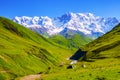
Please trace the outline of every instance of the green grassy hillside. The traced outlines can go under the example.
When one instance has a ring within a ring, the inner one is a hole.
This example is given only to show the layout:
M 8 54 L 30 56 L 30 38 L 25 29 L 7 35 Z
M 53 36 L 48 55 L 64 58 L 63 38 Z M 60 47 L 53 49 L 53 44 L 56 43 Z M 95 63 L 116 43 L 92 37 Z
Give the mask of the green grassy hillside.
M 69 56 L 69 55 L 74 52 L 64 47 L 54 43 L 50 41 L 36 33 L 22 26 L 17 24 L 10 20 L 2 17 L 0 17 L 0 78 L 1 80 L 5 80 L 14 79 L 14 78 L 30 74 L 36 74 L 34 73 L 44 72 L 48 70 L 48 67 L 54 66 L 65 60 L 65 58 Z
M 120 50 L 119 52 L 120 48 L 120 24 L 118 25 L 111 31 L 101 37 L 100 37 L 92 42 L 81 48 L 82 50 L 87 51 L 87 56 L 85 57 L 90 58 L 113 58 L 120 57 Z
M 81 34 L 76 34 L 68 38 L 66 38 L 61 35 L 56 35 L 49 38 L 50 40 L 58 44 L 65 46 L 69 48 L 78 48 L 90 42 L 91 41 L 93 40 L 89 38 L 90 37 L 79 35 Z

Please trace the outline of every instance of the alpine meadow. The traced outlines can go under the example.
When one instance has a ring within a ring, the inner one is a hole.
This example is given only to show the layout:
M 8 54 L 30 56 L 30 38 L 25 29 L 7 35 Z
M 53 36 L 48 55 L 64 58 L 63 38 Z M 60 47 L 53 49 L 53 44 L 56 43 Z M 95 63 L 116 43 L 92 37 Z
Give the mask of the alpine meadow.
M 120 80 L 120 15 L 120 11 L 119 0 L 93 0 L 92 2 L 88 0 L 75 0 L 77 1 L 72 0 L 66 1 L 68 0 L 9 0 L 2 0 L 0 7 L 1 7 L 0 14 L 0 80 Z

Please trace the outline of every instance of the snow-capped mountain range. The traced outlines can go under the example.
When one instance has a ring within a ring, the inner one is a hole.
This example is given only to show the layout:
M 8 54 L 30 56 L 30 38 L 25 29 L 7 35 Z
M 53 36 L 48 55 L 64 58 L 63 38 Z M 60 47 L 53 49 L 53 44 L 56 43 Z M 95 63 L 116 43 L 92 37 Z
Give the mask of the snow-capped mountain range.
M 70 34 L 68 33 L 73 34 L 79 33 L 77 34 L 79 34 L 91 36 L 96 38 L 109 31 L 116 25 L 120 22 L 117 18 L 113 17 L 104 18 L 99 16 L 95 16 L 94 14 L 90 13 L 73 13 L 67 12 L 69 13 L 63 14 L 63 15 L 59 17 L 51 18 L 47 16 L 39 16 L 41 17 L 36 16 L 32 17 L 24 16 L 20 17 L 16 16 L 13 20 L 14 22 L 18 22 L 17 23 L 27 27 L 34 31 L 40 33 L 38 34 L 50 36 L 58 34 L 65 35 L 63 36 Z

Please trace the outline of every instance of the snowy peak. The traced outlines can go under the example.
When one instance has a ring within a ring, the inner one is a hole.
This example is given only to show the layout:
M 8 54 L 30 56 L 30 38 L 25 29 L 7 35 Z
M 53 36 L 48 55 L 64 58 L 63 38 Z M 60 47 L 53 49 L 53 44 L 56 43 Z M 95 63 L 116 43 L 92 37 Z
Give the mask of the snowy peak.
M 52 21 L 51 18 L 47 17 L 48 16 L 43 17 L 43 16 L 40 17 L 36 16 L 32 17 L 24 16 L 20 17 L 16 16 L 13 20 L 13 21 L 23 25 L 27 27 L 30 27 L 34 25 L 38 25 L 41 26 L 39 25 L 47 26 L 52 25 Z
M 30 17 L 26 16 L 18 17 L 16 16 L 13 20 L 14 22 L 18 22 L 17 23 L 27 27 L 34 31 L 35 31 L 43 35 L 45 34 L 50 35 L 62 34 L 60 33 L 62 32 L 67 33 L 64 31 L 66 31 L 65 29 L 75 32 L 75 31 L 79 33 L 81 33 L 85 35 L 93 36 L 94 38 L 94 35 L 98 35 L 95 37 L 98 37 L 105 33 L 109 31 L 116 25 L 120 22 L 117 18 L 113 17 L 105 18 L 98 16 L 93 15 L 95 14 L 89 13 L 71 13 L 69 12 L 62 15 L 63 16 L 52 18 L 47 17 L 49 16 L 43 16 L 37 17 L 39 16 Z
M 27 27 L 29 27 L 27 26 L 32 24 L 31 20 L 32 22 L 32 17 L 23 16 L 21 17 L 16 16 L 13 20 L 14 22 L 18 22 L 17 23 Z

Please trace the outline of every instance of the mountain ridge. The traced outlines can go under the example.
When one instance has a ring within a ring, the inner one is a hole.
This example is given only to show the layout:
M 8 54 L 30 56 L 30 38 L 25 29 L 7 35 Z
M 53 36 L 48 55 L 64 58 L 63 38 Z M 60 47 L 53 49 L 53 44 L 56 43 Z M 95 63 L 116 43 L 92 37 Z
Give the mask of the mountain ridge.
M 27 27 L 34 31 L 40 33 L 38 34 L 49 36 L 59 34 L 63 35 L 61 34 L 65 33 L 66 35 L 65 29 L 72 30 L 76 32 L 74 33 L 78 32 L 80 32 L 76 34 L 82 33 L 83 34 L 91 37 L 91 36 L 96 38 L 104 34 L 109 31 L 116 25 L 120 22 L 117 18 L 113 17 L 104 18 L 99 16 L 95 16 L 94 14 L 90 13 L 75 13 L 69 12 L 64 14 L 59 17 L 49 18 L 51 17 L 46 16 L 42 17 L 44 16 L 37 17 L 39 16 L 31 17 L 26 16 L 18 17 L 16 16 L 13 20 L 14 22 L 18 22 L 17 23 Z

